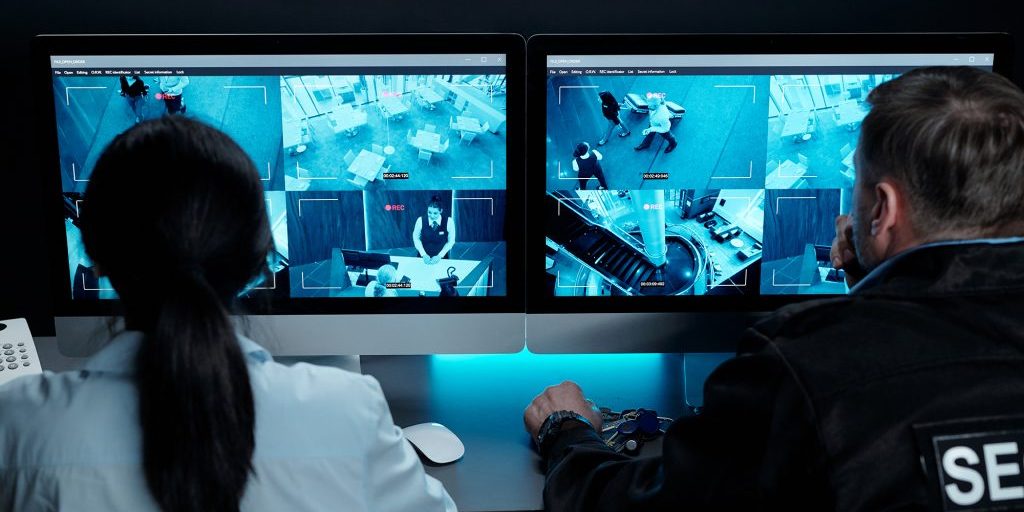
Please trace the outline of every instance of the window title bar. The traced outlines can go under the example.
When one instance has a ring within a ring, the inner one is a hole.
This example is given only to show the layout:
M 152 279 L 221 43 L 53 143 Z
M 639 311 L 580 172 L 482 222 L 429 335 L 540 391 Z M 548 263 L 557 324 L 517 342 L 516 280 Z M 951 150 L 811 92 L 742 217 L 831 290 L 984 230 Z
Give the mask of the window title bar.
M 620 67 L 721 67 L 725 68 L 748 67 L 827 67 L 906 66 L 915 67 L 935 65 L 959 65 L 992 66 L 994 54 L 988 53 L 969 54 L 965 53 L 950 54 L 799 54 L 695 55 L 583 55 L 567 56 L 557 55 L 547 56 L 548 68 L 597 68 Z
M 282 68 L 293 67 L 421 67 L 506 66 L 505 54 L 394 54 L 388 55 L 356 54 L 350 55 L 155 55 L 51 56 L 51 68 L 56 69 L 67 69 L 88 68 L 92 69 L 115 68 L 172 68 L 176 67 L 199 68 L 239 68 L 272 67 Z

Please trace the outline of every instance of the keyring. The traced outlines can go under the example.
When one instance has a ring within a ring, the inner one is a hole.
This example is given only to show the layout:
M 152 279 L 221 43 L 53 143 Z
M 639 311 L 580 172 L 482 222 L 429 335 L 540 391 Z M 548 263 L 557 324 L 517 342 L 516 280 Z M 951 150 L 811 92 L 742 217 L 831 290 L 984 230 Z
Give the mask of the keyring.
M 604 423 L 601 430 L 601 434 L 605 444 L 617 452 L 637 452 L 644 441 L 652 440 L 665 433 L 668 427 L 673 422 L 672 418 L 658 416 L 656 411 L 644 409 L 629 409 L 617 413 L 603 406 L 600 410 Z

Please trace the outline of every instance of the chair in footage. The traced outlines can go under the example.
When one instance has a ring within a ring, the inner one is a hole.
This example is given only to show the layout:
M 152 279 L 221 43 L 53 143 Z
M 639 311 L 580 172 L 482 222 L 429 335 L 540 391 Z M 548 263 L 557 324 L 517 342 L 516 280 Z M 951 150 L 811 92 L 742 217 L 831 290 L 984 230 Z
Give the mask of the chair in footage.
M 840 173 L 846 181 L 848 185 L 852 186 L 855 180 L 855 173 L 854 169 L 847 167 L 843 167 L 840 171 Z
M 378 144 L 371 144 L 371 151 L 379 155 L 383 155 L 384 153 L 384 147 Z
M 347 169 L 354 161 L 356 157 L 352 150 L 348 150 L 344 156 L 343 155 L 343 160 Z
M 426 123 L 424 127 L 424 130 L 428 132 L 436 133 L 437 129 L 435 125 L 430 123 Z
M 445 141 L 441 143 L 438 153 L 446 153 L 450 145 L 450 138 L 445 140 Z
M 481 132 L 487 132 L 490 130 L 490 126 L 489 121 L 485 121 L 481 127 Z
M 423 150 L 419 150 L 418 155 L 418 163 L 425 163 L 429 164 L 432 157 L 432 153 L 428 151 Z
M 468 144 L 472 143 L 476 136 L 475 132 L 464 131 L 461 135 L 460 142 L 460 146 L 464 141 Z
M 854 151 L 851 145 L 848 143 L 840 149 L 840 156 L 842 160 L 842 165 L 839 173 L 846 179 L 851 186 L 855 178 L 855 172 L 852 163 L 851 155 Z
M 449 130 L 453 130 L 457 129 L 457 125 L 455 121 L 454 116 L 450 116 L 449 125 Z
M 368 183 L 368 180 L 360 176 L 353 173 L 347 173 L 346 181 L 360 189 L 364 189 Z
M 407 143 L 411 145 L 413 144 L 414 140 L 414 139 L 411 128 L 407 130 L 406 139 Z
M 813 135 L 816 130 L 817 120 L 815 112 L 811 110 L 811 114 L 808 119 L 808 123 L 806 128 L 805 137 L 805 141 L 810 139 Z
M 804 170 L 809 168 L 809 161 L 808 157 L 802 154 L 798 153 L 797 156 L 800 165 L 804 166 Z
M 381 183 L 386 183 L 386 181 L 384 181 L 384 173 L 388 173 L 392 170 L 390 165 L 385 165 L 387 166 L 382 166 L 378 173 L 376 177 L 377 180 L 381 180 Z

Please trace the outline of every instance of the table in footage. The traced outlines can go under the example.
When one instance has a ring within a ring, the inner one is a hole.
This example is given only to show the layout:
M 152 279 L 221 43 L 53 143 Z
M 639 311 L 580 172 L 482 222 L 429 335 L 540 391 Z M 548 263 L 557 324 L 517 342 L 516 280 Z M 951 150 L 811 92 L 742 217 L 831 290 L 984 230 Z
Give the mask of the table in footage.
M 395 96 L 386 96 L 379 100 L 380 103 L 388 117 L 400 116 L 408 111 L 408 107 L 403 103 L 399 97 Z
M 356 135 L 359 127 L 366 125 L 368 116 L 365 111 L 355 109 L 350 106 L 340 108 L 328 114 L 333 131 L 337 134 L 345 132 L 350 136 Z
M 416 134 L 410 142 L 412 146 L 419 149 L 436 153 L 441 152 L 441 136 L 440 134 L 423 130 L 418 130 Z
M 858 124 L 866 117 L 867 113 L 856 100 L 852 100 L 840 104 L 835 108 L 836 118 L 836 124 L 840 126 L 844 126 L 851 130 L 855 129 Z
M 432 89 L 428 88 L 421 88 L 416 91 L 416 95 L 429 105 L 430 105 L 431 109 L 435 109 L 437 104 L 443 101 L 442 96 Z
M 348 172 L 354 175 L 357 179 L 366 182 L 374 181 L 385 161 L 385 157 L 364 149 L 360 151 L 356 158 L 348 168 Z
M 786 116 L 784 126 L 781 135 L 782 138 L 791 137 L 801 137 L 809 132 L 807 130 L 810 119 L 811 111 L 795 111 L 790 113 Z
M 304 152 L 306 148 L 305 144 L 307 143 L 305 129 L 305 121 L 297 119 L 292 120 L 288 120 L 283 123 L 283 148 L 293 154 L 298 154 Z
M 457 116 L 455 124 L 455 129 L 465 132 L 477 133 L 478 134 L 482 132 L 482 127 L 479 120 L 475 118 L 466 116 Z

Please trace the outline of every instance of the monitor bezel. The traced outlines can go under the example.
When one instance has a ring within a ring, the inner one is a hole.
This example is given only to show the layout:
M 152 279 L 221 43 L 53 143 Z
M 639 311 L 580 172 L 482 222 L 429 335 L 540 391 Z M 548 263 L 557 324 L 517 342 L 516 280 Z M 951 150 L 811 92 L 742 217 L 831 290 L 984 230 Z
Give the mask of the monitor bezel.
M 770 311 L 786 304 L 843 295 L 669 296 L 554 297 L 546 294 L 543 256 L 545 252 L 544 209 L 539 206 L 546 193 L 547 79 L 547 57 L 555 55 L 722 55 L 745 54 L 870 54 L 923 53 L 993 53 L 993 72 L 1012 78 L 1012 39 L 1007 33 L 888 33 L 852 34 L 615 34 L 600 35 L 538 34 L 529 39 L 527 49 L 527 97 L 534 99 L 528 104 L 527 175 L 527 201 L 533 208 L 527 208 L 527 240 L 526 245 L 527 313 L 578 313 L 750 311 Z
M 35 104 L 35 132 L 41 188 L 40 198 L 49 242 L 46 252 L 52 274 L 51 292 L 55 316 L 108 316 L 122 313 L 117 300 L 72 300 L 70 283 L 61 277 L 67 274 L 67 247 L 63 224 L 62 197 L 59 169 L 59 155 L 52 90 L 52 70 L 49 56 L 54 55 L 240 55 L 283 54 L 448 54 L 481 53 L 505 54 L 507 91 L 506 128 L 507 159 L 505 228 L 506 244 L 506 295 L 490 297 L 366 298 L 304 298 L 240 299 L 240 309 L 251 314 L 286 315 L 358 314 L 523 313 L 525 305 L 525 274 L 523 270 L 525 202 L 525 39 L 519 34 L 410 34 L 231 34 L 175 35 L 37 35 L 32 42 L 32 82 L 37 92 Z

